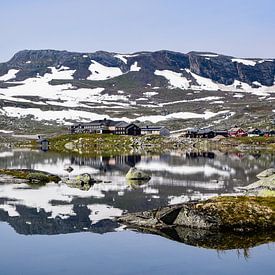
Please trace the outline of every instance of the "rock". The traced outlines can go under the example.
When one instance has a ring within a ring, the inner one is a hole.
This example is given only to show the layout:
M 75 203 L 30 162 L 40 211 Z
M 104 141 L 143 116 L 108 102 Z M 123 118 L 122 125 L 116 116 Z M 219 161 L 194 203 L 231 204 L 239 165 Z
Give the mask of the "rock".
M 64 170 L 70 173 L 74 170 L 71 166 L 68 167 L 64 169 Z
M 130 169 L 126 175 L 126 179 L 129 180 L 141 180 L 146 181 L 146 180 L 148 181 L 152 178 L 149 175 L 142 171 L 134 167 L 130 168 Z
M 87 191 L 88 190 L 92 187 L 91 186 L 97 183 L 102 182 L 97 180 L 96 180 L 92 178 L 90 174 L 86 173 L 79 175 L 72 179 L 69 179 L 63 180 L 65 184 L 67 184 L 69 187 L 76 188 Z
M 156 234 L 169 239 L 189 245 L 197 247 L 203 247 L 209 249 L 221 250 L 244 249 L 244 256 L 246 256 L 245 252 L 247 248 L 257 246 L 262 244 L 274 242 L 275 240 L 275 231 L 266 231 L 257 232 L 246 234 L 238 234 L 230 232 L 221 232 L 213 231 L 202 229 L 196 229 L 188 228 L 180 226 L 169 227 L 171 228 L 159 229 L 144 229 L 140 231 L 147 233 Z
M 275 174 L 275 168 L 270 168 L 266 170 L 265 170 L 257 175 L 257 179 L 258 178 L 260 179 L 269 177 Z
M 141 186 L 149 182 L 150 179 L 147 179 L 143 180 L 145 179 L 140 180 L 139 178 L 139 180 L 133 179 L 127 179 L 127 182 L 129 186 L 133 189 L 137 189 Z
M 0 169 L 0 175 L 10 176 L 14 179 L 14 183 L 23 180 L 22 182 L 36 183 L 40 184 L 44 184 L 49 182 L 53 182 L 58 183 L 61 179 L 61 178 L 55 175 L 46 172 L 34 170 L 24 169 Z
M 38 172 L 33 172 L 35 173 L 29 173 L 27 177 L 27 179 L 28 179 L 30 183 L 45 183 L 49 181 L 48 176 L 42 173 Z
M 70 150 L 74 150 L 76 146 L 75 145 L 73 142 L 69 142 L 64 145 L 65 149 Z
M 268 177 L 263 178 L 258 181 L 255 182 L 247 186 L 243 187 L 243 189 L 248 191 L 251 190 L 257 190 L 264 189 L 275 190 L 275 174 L 272 175 Z
M 136 228 L 145 228 L 156 229 L 158 230 L 178 226 L 186 228 L 190 228 L 210 230 L 214 230 L 222 232 L 248 232 L 260 230 L 275 230 L 275 201 L 273 197 L 252 197 L 247 196 L 229 197 L 219 197 L 200 202 L 192 202 L 160 208 L 155 210 L 136 213 L 132 213 L 124 215 L 118 218 L 118 221 L 129 225 Z

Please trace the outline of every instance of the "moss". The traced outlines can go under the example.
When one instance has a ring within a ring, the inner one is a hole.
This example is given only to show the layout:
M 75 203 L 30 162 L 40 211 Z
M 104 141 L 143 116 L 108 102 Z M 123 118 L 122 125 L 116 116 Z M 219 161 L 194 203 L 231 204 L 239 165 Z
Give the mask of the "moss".
M 224 197 L 222 196 L 205 201 L 196 205 L 196 209 L 201 213 L 205 215 L 214 216 L 218 217 L 223 228 L 234 228 L 234 230 L 240 230 L 248 228 L 252 230 L 254 228 L 260 228 L 275 227 L 275 197 L 264 197 L 236 196 L 238 197 L 228 196 Z
M 271 197 L 275 197 L 275 190 L 271 190 L 263 189 L 265 190 L 261 190 L 258 192 L 258 196 Z
M 150 211 L 146 211 L 137 213 L 129 213 L 122 216 L 117 219 L 120 222 L 139 228 L 148 228 L 159 229 L 170 228 L 175 226 L 179 226 L 183 228 L 202 229 L 210 231 L 233 233 L 239 234 L 245 232 L 253 232 L 272 231 L 275 227 L 275 197 L 258 197 L 238 196 L 239 197 L 230 196 L 226 197 L 218 197 L 200 202 L 192 202 L 164 207 Z
M 11 176 L 15 178 L 28 180 L 31 183 L 35 182 L 38 183 L 42 183 L 53 182 L 57 183 L 61 180 L 58 176 L 51 174 L 45 172 L 32 170 L 24 169 L 0 169 L 0 175 L 7 175 Z

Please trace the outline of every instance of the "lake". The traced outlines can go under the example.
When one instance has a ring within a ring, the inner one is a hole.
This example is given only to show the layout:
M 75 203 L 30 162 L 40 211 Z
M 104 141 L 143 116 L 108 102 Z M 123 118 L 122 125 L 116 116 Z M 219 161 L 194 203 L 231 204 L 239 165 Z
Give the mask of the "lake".
M 68 187 L 67 185 L 50 183 L 41 187 L 31 187 L 27 184 L 1 183 L 0 188 L 0 239 L 1 243 L 0 274 L 150 274 L 273 274 L 274 267 L 275 246 L 267 236 L 248 236 L 235 245 L 230 244 L 223 249 L 209 240 L 202 243 L 189 237 L 195 232 L 184 232 L 184 236 L 165 235 L 167 238 L 156 235 L 142 233 L 131 230 L 115 222 L 113 218 L 127 212 L 133 212 L 151 209 L 162 206 L 236 192 L 236 187 L 244 186 L 256 180 L 256 175 L 265 169 L 275 165 L 275 155 L 258 153 L 250 154 L 211 152 L 187 152 L 183 153 L 173 152 L 161 155 L 139 155 L 108 157 L 87 157 L 64 155 L 50 152 L 23 150 L 0 151 L 0 168 L 25 168 L 46 171 L 65 177 L 73 177 L 81 173 L 89 173 L 101 182 L 95 184 L 87 191 Z M 126 181 L 125 174 L 133 165 L 150 174 L 152 178 L 149 182 L 142 185 L 133 184 Z M 64 169 L 70 166 L 74 169 L 70 174 Z

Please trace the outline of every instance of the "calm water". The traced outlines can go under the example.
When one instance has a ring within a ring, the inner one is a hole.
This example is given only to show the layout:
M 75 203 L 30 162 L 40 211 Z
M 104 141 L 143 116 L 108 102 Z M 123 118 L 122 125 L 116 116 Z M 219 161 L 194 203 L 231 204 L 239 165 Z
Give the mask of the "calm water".
M 113 158 L 85 158 L 38 151 L 0 151 L 0 168 L 27 168 L 41 170 L 57 174 L 63 177 L 71 177 L 86 172 L 91 173 L 94 178 L 102 180 L 88 191 L 70 188 L 64 184 L 51 184 L 38 188 L 31 188 L 27 185 L 9 184 L 1 183 L 0 188 L 0 241 L 2 249 L 0 251 L 0 274 L 149 274 L 273 274 L 275 267 L 275 251 L 274 243 L 267 243 L 268 236 L 249 237 L 249 246 L 247 240 L 238 240 L 238 245 L 221 250 L 218 244 L 206 239 L 202 242 L 186 240 L 191 232 L 179 232 L 176 238 L 170 234 L 164 236 L 178 240 L 176 241 L 160 236 L 129 231 L 111 219 L 125 212 L 133 212 L 210 196 L 235 192 L 235 187 L 244 186 L 256 180 L 256 174 L 269 167 L 275 165 L 275 155 L 255 154 L 224 154 L 219 152 L 172 154 L 156 156 L 121 156 Z M 152 180 L 148 183 L 140 186 L 128 184 L 124 176 L 132 165 L 152 174 Z M 75 168 L 70 174 L 63 169 L 69 166 Z M 226 240 L 227 236 L 217 236 L 217 239 Z

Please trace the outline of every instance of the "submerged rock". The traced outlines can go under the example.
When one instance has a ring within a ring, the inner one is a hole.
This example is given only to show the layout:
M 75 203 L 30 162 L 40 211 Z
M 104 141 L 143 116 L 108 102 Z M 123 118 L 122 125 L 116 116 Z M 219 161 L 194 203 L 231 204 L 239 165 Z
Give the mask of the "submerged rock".
M 132 181 L 136 180 L 143 181 L 148 181 L 152 178 L 149 175 L 142 171 L 134 167 L 130 168 L 130 169 L 126 175 L 126 179 Z
M 118 220 L 118 221 L 134 227 L 141 228 L 162 229 L 177 226 L 200 229 L 221 231 L 226 232 L 232 231 L 233 232 L 245 232 L 260 230 L 275 230 L 275 199 L 272 197 L 265 198 L 261 197 L 248 197 L 242 196 L 240 197 L 219 197 L 201 202 L 192 202 L 155 209 L 155 210 L 123 215 Z

